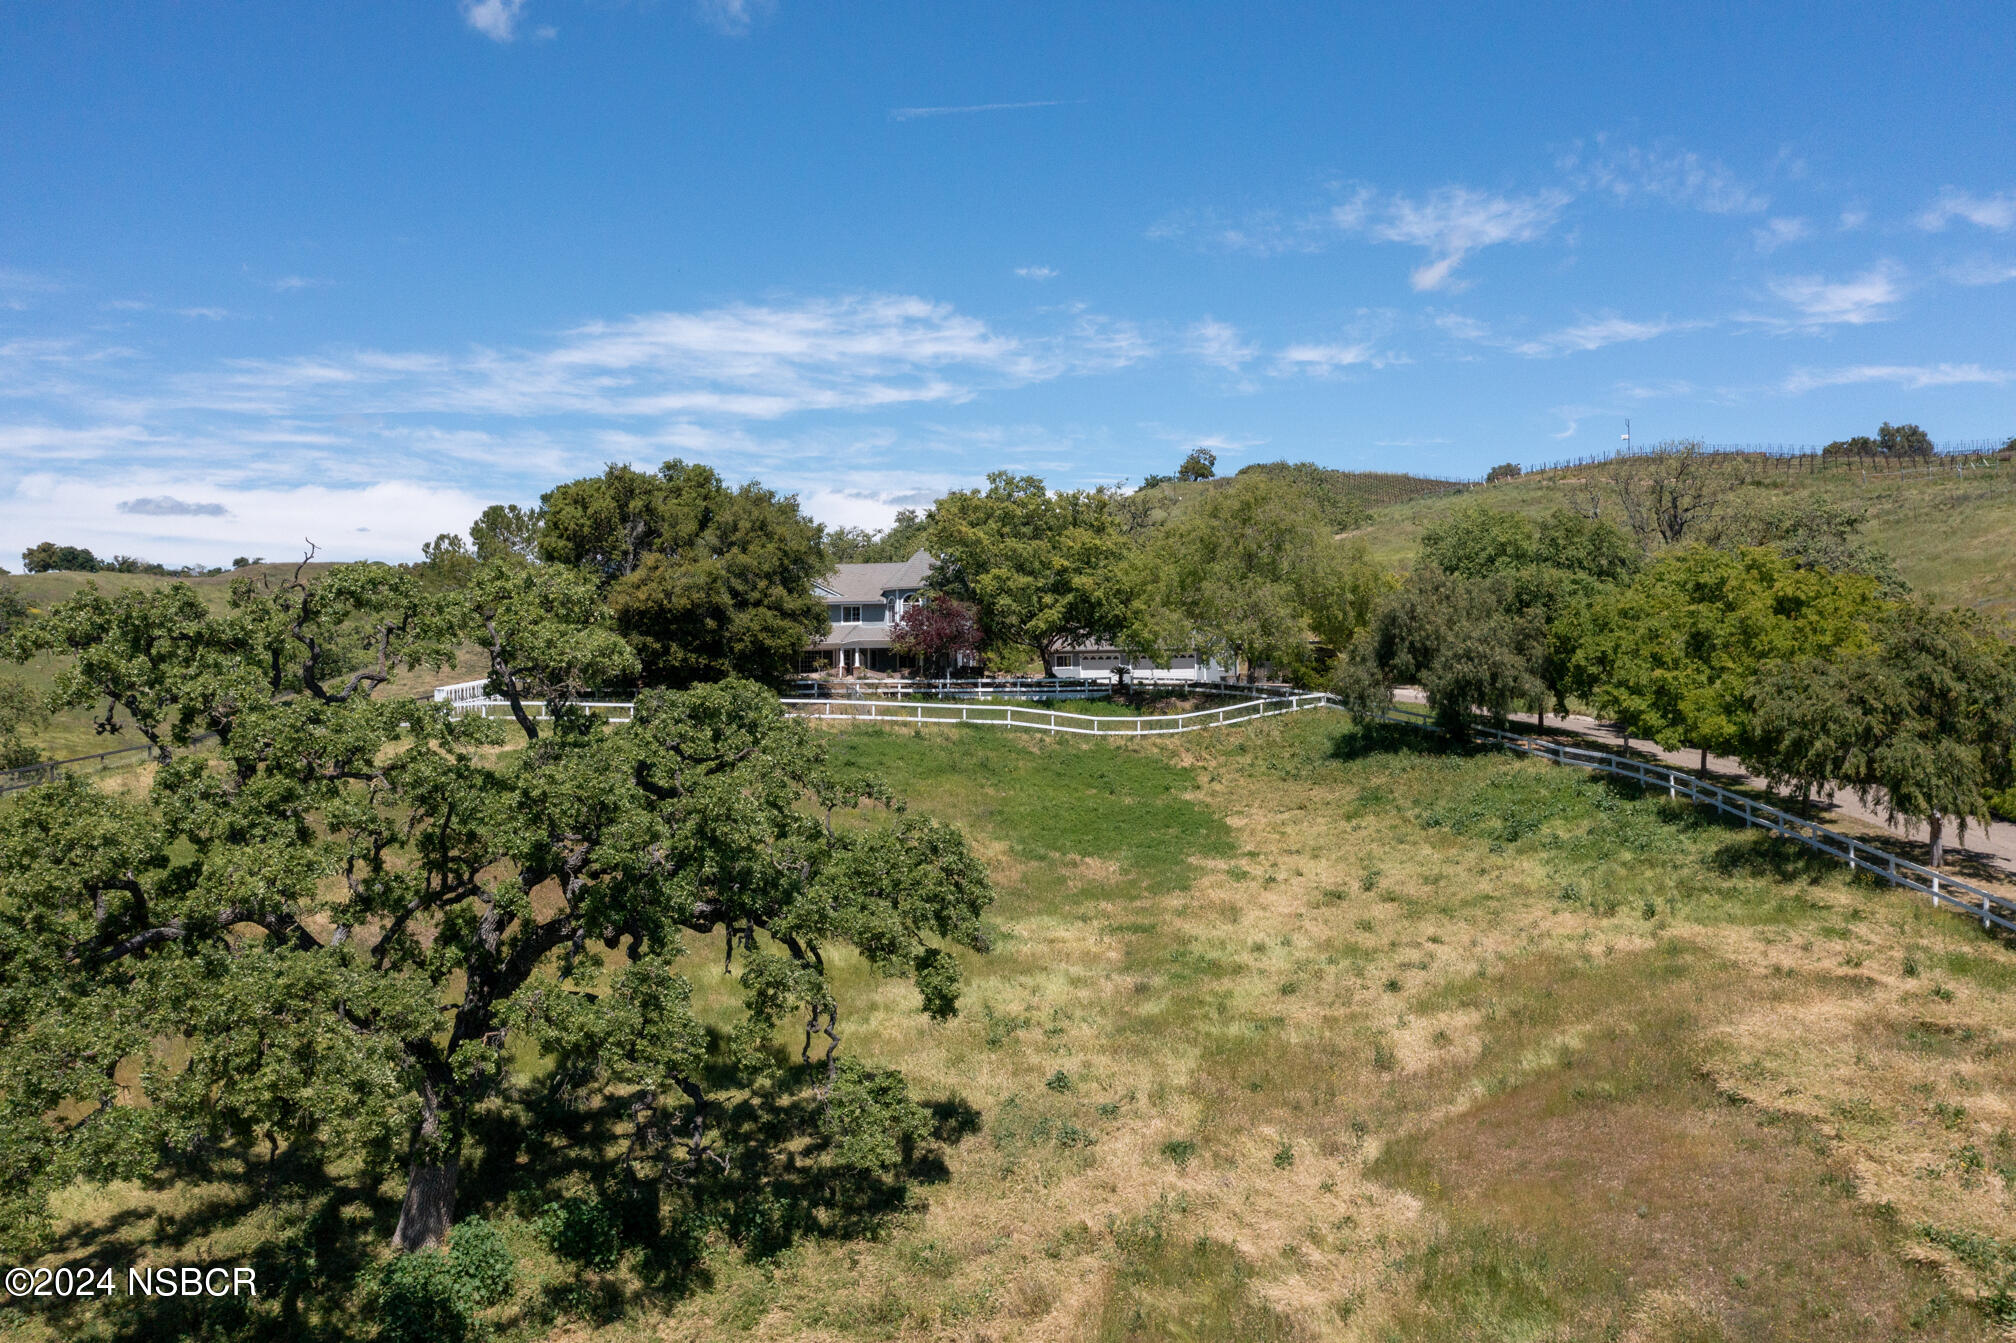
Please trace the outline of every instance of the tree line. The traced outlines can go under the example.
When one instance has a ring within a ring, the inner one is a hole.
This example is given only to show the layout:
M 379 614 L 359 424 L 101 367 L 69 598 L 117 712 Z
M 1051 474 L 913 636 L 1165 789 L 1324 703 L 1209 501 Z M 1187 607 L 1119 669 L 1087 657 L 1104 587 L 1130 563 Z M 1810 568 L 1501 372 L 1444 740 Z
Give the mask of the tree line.
M 1440 723 L 1458 733 L 1478 713 L 1502 725 L 1512 712 L 1565 712 L 1575 703 L 1668 750 L 1735 756 L 1750 771 L 1803 797 L 1841 789 L 1928 830 L 1932 865 L 1942 864 L 1947 832 L 2013 809 L 2016 781 L 2016 648 L 1977 611 L 1947 608 L 1910 593 L 1886 556 L 1857 538 L 1858 517 L 1834 506 L 1721 513 L 1692 507 L 1687 463 L 1675 461 L 1667 478 L 1640 498 L 1665 497 L 1667 507 L 1625 508 L 1640 537 L 1565 507 L 1536 519 L 1477 505 L 1459 510 L 1423 534 L 1419 562 L 1378 608 L 1339 666 L 1336 689 L 1363 710 L 1384 704 L 1397 684 L 1419 684 Z

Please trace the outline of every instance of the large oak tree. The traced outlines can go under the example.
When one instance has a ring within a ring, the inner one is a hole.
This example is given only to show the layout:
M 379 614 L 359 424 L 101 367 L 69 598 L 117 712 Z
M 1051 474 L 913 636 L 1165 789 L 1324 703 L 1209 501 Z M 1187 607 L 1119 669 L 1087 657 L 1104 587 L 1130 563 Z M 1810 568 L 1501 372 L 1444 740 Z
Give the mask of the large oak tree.
M 372 694 L 413 662 L 442 661 L 475 614 L 386 566 L 354 565 L 269 588 L 241 580 L 225 613 L 212 614 L 186 589 L 82 597 L 35 622 L 36 646 L 80 654 L 64 693 L 118 704 L 165 758 L 145 796 L 116 796 L 73 780 L 30 791 L 0 815 L 0 1213 L 11 1245 L 31 1243 L 49 1192 L 71 1180 L 154 1175 L 220 1146 L 280 1148 L 407 1172 L 396 1244 L 428 1245 L 448 1230 L 475 1108 L 499 1094 L 517 1038 L 565 1063 L 574 1092 L 620 1098 L 632 1176 L 678 1183 L 738 1161 L 716 1122 L 725 1089 L 761 1107 L 793 1069 L 814 1078 L 825 1099 L 799 1158 L 846 1169 L 895 1161 L 892 1135 L 919 1133 L 922 1116 L 898 1078 L 841 1057 L 841 1005 L 828 974 L 835 949 L 848 946 L 879 973 L 910 979 L 932 1018 L 957 1010 L 959 946 L 984 950 L 989 881 L 956 830 L 899 813 L 882 824 L 835 824 L 835 814 L 888 796 L 827 766 L 822 741 L 747 680 L 642 696 L 624 727 L 561 714 L 553 731 L 498 759 L 505 723 L 454 717 L 448 706 Z M 560 637 L 569 606 L 535 590 L 499 596 L 511 675 L 557 685 L 584 644 Z M 682 966 L 694 938 L 716 937 L 739 974 L 740 1010 L 718 1041 L 697 1016 Z M 531 668 L 533 646 L 557 649 L 562 667 Z M 789 1058 L 776 1045 L 787 1022 L 798 1033 Z M 187 750 L 197 732 L 216 733 L 215 749 Z
M 535 540 L 541 559 L 590 572 L 601 583 L 620 632 L 636 652 L 647 684 L 681 687 L 736 675 L 779 687 L 795 673 L 801 652 L 828 629 L 826 608 L 812 586 L 829 568 L 818 527 L 803 516 L 795 500 L 750 482 L 731 490 L 710 467 L 672 460 L 653 474 L 614 464 L 601 475 L 562 484 L 544 495 Z M 500 533 L 523 536 L 531 525 L 499 525 Z

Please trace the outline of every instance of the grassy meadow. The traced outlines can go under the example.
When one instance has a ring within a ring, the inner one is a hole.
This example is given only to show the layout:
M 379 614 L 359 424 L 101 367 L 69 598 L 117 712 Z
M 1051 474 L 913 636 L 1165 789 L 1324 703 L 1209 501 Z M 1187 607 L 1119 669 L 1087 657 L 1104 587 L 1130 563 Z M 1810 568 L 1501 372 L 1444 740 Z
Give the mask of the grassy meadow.
M 522 1263 L 518 1294 L 490 1313 L 499 1339 L 1476 1340 L 1984 1339 L 2003 1336 L 2016 1288 L 2016 948 L 1800 850 L 1573 771 L 1495 754 L 1443 754 L 1415 736 L 1358 730 L 1338 715 L 1306 714 L 1179 738 L 1088 742 L 976 727 L 822 728 L 841 762 L 885 777 L 910 807 L 963 825 L 998 882 L 996 951 L 969 957 L 961 1015 L 939 1026 L 917 1016 L 913 991 L 847 960 L 837 970 L 846 1049 L 875 1064 L 900 1066 L 942 1121 L 881 1210 L 756 1257 L 715 1240 L 698 1271 L 672 1280 L 638 1261 L 584 1284 L 562 1273 L 524 1221 L 601 1139 L 586 1123 L 471 1154 L 462 1209 L 501 1220 Z M 360 1318 L 339 1285 L 384 1248 L 399 1184 L 274 1180 L 255 1155 L 208 1186 L 74 1191 L 53 1262 L 257 1258 L 287 1283 L 254 1312 L 275 1337 L 355 1338 Z M 78 1310 L 0 1316 L 0 1329 L 19 1339 L 157 1337 L 174 1316 Z M 726 1009 L 719 939 L 691 948 L 696 1001 Z M 518 1085 L 533 1087 L 546 1064 L 521 1058 Z

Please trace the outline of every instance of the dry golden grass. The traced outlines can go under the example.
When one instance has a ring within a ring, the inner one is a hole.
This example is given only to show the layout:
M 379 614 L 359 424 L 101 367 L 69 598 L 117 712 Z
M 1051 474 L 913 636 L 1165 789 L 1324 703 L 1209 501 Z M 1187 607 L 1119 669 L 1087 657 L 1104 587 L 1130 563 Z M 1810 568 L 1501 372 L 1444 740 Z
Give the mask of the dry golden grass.
M 888 776 L 912 806 L 965 825 L 1000 885 L 998 951 L 972 958 L 962 1014 L 939 1026 L 918 1017 L 913 990 L 836 959 L 847 1049 L 908 1073 L 913 1095 L 973 1106 L 980 1128 L 943 1148 L 944 1179 L 914 1186 L 910 1206 L 871 1239 L 806 1240 L 761 1263 L 721 1244 L 708 1254 L 709 1285 L 684 1296 L 643 1297 L 611 1324 L 560 1323 L 544 1336 L 573 1339 L 1573 1339 L 1696 1340 L 1998 1336 L 1977 1300 L 1993 1290 L 1993 1245 L 2011 1239 L 2010 1043 L 2016 1040 L 2016 954 L 1970 925 L 1766 840 L 1535 762 L 1423 754 L 1309 715 L 1176 740 L 1078 744 L 977 729 L 835 730 L 835 750 Z M 101 1192 L 72 1206 L 65 1233 L 80 1245 L 146 1200 Z M 715 941 L 693 947 L 696 1002 L 724 1012 L 735 991 Z

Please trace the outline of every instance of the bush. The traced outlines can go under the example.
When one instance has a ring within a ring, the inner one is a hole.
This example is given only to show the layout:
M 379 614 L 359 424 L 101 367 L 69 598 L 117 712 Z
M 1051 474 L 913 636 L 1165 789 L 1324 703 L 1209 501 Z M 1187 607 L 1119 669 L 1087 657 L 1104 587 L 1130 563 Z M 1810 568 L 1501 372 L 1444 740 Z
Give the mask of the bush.
M 515 1283 L 515 1261 L 500 1231 L 495 1225 L 480 1217 L 470 1217 L 458 1224 L 453 1231 L 448 1256 L 449 1267 L 468 1289 L 479 1306 L 494 1305 L 508 1298 Z
M 1523 469 L 1518 463 L 1508 462 L 1493 467 L 1486 473 L 1486 483 L 1495 483 L 1501 480 L 1515 479 L 1523 475 Z
M 1991 814 L 2001 821 L 2016 822 L 2016 788 L 2012 788 L 1990 797 L 1989 804 Z
M 542 1240 L 557 1257 L 581 1269 L 608 1272 L 615 1268 L 623 1249 L 617 1219 L 602 1201 L 576 1196 L 571 1196 L 543 1207 L 536 1225 Z
M 399 1255 L 380 1270 L 375 1297 L 379 1338 L 396 1343 L 457 1343 L 486 1337 L 489 1331 L 477 1312 L 508 1297 L 515 1279 L 515 1263 L 498 1230 L 481 1218 L 469 1218 L 454 1229 L 449 1252 L 427 1251 Z

